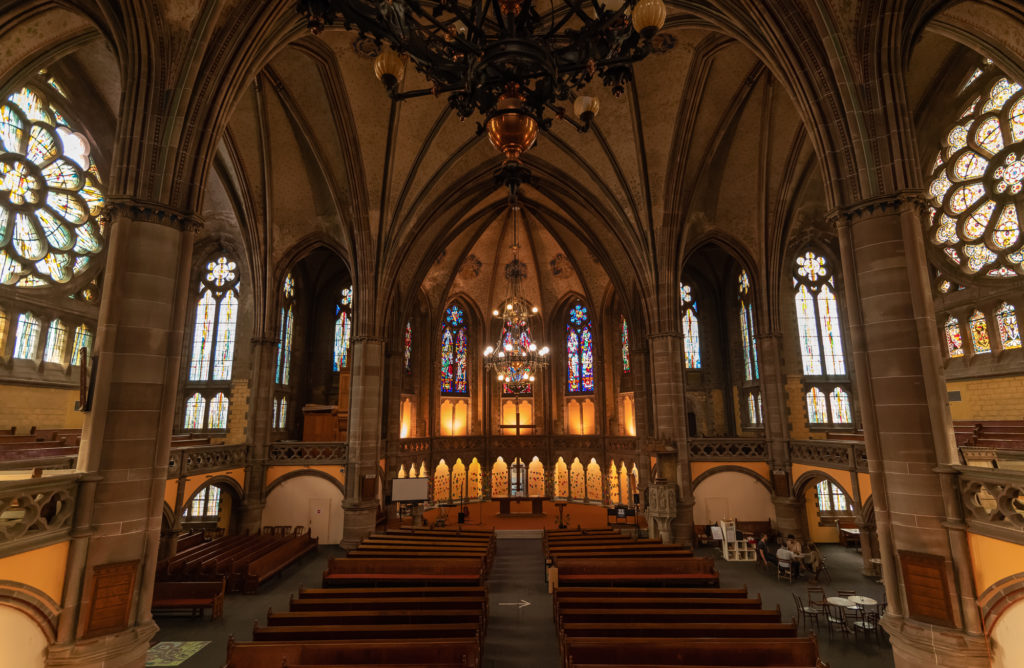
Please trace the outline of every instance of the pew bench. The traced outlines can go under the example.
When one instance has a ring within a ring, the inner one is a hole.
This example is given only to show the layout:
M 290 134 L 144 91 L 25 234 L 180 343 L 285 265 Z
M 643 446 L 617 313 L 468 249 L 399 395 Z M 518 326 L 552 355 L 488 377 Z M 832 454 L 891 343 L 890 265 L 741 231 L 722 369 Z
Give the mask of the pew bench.
M 280 668 L 284 666 L 345 666 L 422 665 L 437 668 L 444 666 L 458 666 L 462 668 L 480 668 L 480 641 L 472 640 L 394 640 L 386 642 L 357 641 L 301 643 L 237 642 L 229 637 L 226 668 Z
M 256 593 L 260 585 L 309 552 L 316 550 L 318 545 L 317 540 L 307 534 L 291 538 L 278 548 L 259 557 L 248 563 L 245 573 L 243 591 L 247 593 Z
M 261 641 L 290 642 L 352 640 L 392 640 L 458 638 L 480 640 L 480 626 L 475 623 L 458 623 L 446 624 L 434 623 L 429 624 L 360 625 L 340 626 L 335 625 L 281 626 L 263 626 L 255 625 L 253 631 L 253 641 Z
M 217 581 L 173 582 L 155 582 L 152 604 L 152 610 L 190 610 L 193 616 L 202 616 L 205 609 L 209 608 L 211 612 L 211 620 L 220 618 L 223 613 L 223 603 L 226 586 L 223 578 Z
M 798 668 L 818 668 L 827 665 L 819 660 L 815 637 L 778 639 L 765 638 L 753 639 L 732 638 L 727 640 L 704 638 L 671 639 L 639 638 L 567 638 L 565 644 L 568 665 L 574 668 L 605 666 L 684 666 L 696 668 L 707 666 L 746 666 Z

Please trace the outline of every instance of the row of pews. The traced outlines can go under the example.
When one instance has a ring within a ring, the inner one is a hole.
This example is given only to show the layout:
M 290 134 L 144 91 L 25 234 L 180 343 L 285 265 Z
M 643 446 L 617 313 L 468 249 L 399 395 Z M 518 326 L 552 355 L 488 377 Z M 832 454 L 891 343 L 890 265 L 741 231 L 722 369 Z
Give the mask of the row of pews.
M 266 624 L 255 623 L 252 642 L 229 641 L 226 668 L 322 668 L 337 666 L 366 666 L 479 667 L 487 619 L 487 596 L 484 582 L 493 559 L 496 544 L 492 531 L 444 530 L 392 530 L 367 537 L 343 558 L 329 560 L 319 588 L 303 588 L 290 600 L 288 612 L 268 611 Z
M 1024 469 L 1024 421 L 1019 420 L 987 421 L 957 421 L 953 422 L 954 435 L 957 443 L 962 461 L 965 465 L 993 468 Z
M 751 597 L 745 588 L 721 589 L 713 559 L 670 553 L 687 551 L 650 541 L 636 541 L 609 531 L 561 531 L 546 531 L 543 544 L 557 584 L 553 596 L 554 613 L 564 665 L 573 668 L 600 668 L 614 666 L 709 666 L 797 668 L 822 667 L 815 638 L 798 638 L 795 620 L 783 621 L 780 609 L 763 609 L 761 597 Z M 580 547 L 586 547 L 588 556 L 578 557 Z M 601 558 L 590 553 L 598 551 L 612 554 Z M 624 546 L 634 544 L 632 551 Z
M 3 430 L 0 434 L 0 466 L 13 464 L 44 467 L 54 465 L 58 460 L 77 457 L 82 437 L 82 430 L 78 428 L 38 428 L 33 426 L 28 433 L 18 434 L 15 427 Z M 171 447 L 184 447 L 210 445 L 211 441 L 209 437 L 186 434 L 172 435 Z
M 176 585 L 197 581 L 224 580 L 227 591 L 236 592 L 255 593 L 260 585 L 309 552 L 317 549 L 317 541 L 308 534 L 284 536 L 260 534 L 227 536 L 205 541 L 189 536 L 179 540 L 178 549 L 174 556 L 160 561 L 157 566 L 157 579 L 168 583 L 168 589 L 173 590 Z

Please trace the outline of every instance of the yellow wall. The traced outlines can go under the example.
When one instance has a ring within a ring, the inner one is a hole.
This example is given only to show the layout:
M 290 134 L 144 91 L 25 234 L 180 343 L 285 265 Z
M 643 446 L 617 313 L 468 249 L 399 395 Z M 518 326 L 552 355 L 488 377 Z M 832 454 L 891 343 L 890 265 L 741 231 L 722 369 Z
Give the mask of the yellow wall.
M 809 540 L 816 543 L 839 543 L 839 531 L 837 527 L 833 525 L 829 526 L 820 526 L 820 520 L 818 514 L 817 505 L 816 488 L 810 485 L 805 488 L 804 495 L 806 516 L 809 536 Z
M 43 592 L 58 604 L 62 604 L 63 590 L 69 545 L 68 541 L 58 543 L 0 559 L 0 580 L 9 580 L 29 585 Z
M 790 438 L 794 440 L 806 440 L 814 438 L 822 438 L 824 434 L 813 434 L 807 425 L 806 402 L 803 391 L 802 376 L 798 375 L 791 375 L 787 377 L 784 390 L 788 409 Z
M 1004 578 L 1024 572 L 1024 546 L 968 532 L 968 542 L 971 555 L 976 592 L 979 596 L 989 587 Z
M 204 484 L 212 478 L 224 476 L 231 478 L 237 482 L 242 489 L 244 489 L 244 483 L 245 473 L 243 468 L 236 468 L 212 473 L 186 477 L 184 480 L 184 490 L 183 503 L 187 504 L 190 497 Z M 174 498 L 172 496 L 169 503 L 173 510 Z M 165 500 L 167 492 L 165 489 Z
M 75 411 L 74 406 L 80 395 L 78 389 L 49 388 L 18 385 L 0 385 L 0 404 L 3 408 L 0 420 L 0 428 L 5 429 L 15 425 L 18 434 L 27 434 L 33 426 L 41 428 L 82 428 L 84 413 Z
M 283 476 L 294 471 L 310 470 L 314 470 L 322 472 L 335 479 L 344 487 L 345 481 L 345 474 L 342 467 L 337 465 L 329 466 L 272 466 L 268 467 L 266 475 L 266 486 L 269 487 L 274 481 Z
M 770 482 L 770 470 L 768 464 L 764 462 L 695 462 L 690 463 L 691 477 L 692 481 L 707 471 L 727 464 L 728 465 L 748 469 L 756 473 L 767 481 L 765 482 Z
M 247 423 L 247 414 L 249 394 L 249 386 L 247 378 L 231 381 L 231 401 L 229 406 L 228 425 L 228 432 L 223 442 L 231 444 L 246 442 L 245 433 Z
M 953 420 L 1024 420 L 1024 407 L 1019 400 L 1024 391 L 1024 376 L 1006 376 L 962 381 L 947 381 L 947 391 L 960 391 L 962 400 L 949 403 Z

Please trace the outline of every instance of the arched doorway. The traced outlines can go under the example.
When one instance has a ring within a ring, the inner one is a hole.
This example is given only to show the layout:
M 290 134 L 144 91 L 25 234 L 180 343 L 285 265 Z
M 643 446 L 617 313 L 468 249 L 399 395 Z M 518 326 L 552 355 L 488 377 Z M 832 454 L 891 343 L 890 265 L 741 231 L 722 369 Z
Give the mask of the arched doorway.
M 771 521 L 774 525 L 776 518 L 775 507 L 765 480 L 752 471 L 731 467 L 720 467 L 707 472 L 696 479 L 693 491 L 694 498 L 693 519 L 695 525 L 711 525 L 723 519 L 745 521 Z

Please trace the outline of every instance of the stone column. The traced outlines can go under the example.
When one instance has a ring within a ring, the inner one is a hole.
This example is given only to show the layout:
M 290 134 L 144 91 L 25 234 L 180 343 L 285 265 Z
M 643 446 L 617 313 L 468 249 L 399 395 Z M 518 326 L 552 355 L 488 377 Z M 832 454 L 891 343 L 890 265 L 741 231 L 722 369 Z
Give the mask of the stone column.
M 656 437 L 670 441 L 676 445 L 676 457 L 659 457 L 659 474 L 678 486 L 678 496 L 672 508 L 676 514 L 671 521 L 671 539 L 684 545 L 693 545 L 693 499 L 687 442 L 686 421 L 685 389 L 682 365 L 683 355 L 683 343 L 681 334 L 676 331 L 650 335 L 648 340 L 649 364 L 651 375 L 653 414 L 652 431 Z
M 275 381 L 274 375 L 277 355 L 278 339 L 266 336 L 252 338 L 252 369 L 247 431 L 247 439 L 249 443 L 240 531 L 256 533 L 260 530 L 263 509 L 266 501 L 266 477 L 267 461 L 273 428 L 272 422 Z
M 803 505 L 792 496 L 792 482 L 789 444 L 788 415 L 785 390 L 785 367 L 782 355 L 783 345 L 782 332 L 777 331 L 758 335 L 756 341 L 758 347 L 762 393 L 763 425 L 771 475 L 772 499 L 776 512 L 776 528 L 782 536 L 793 534 L 806 543 L 802 521 Z
M 952 488 L 936 470 L 953 462 L 956 448 L 952 438 L 922 235 L 921 213 L 913 194 L 899 194 L 866 201 L 836 214 L 851 324 L 851 352 L 856 374 L 875 509 L 883 576 L 890 609 L 882 623 L 891 636 L 897 667 L 937 665 L 964 668 L 990 665 L 974 599 L 971 566 Z M 931 592 L 947 589 L 950 620 L 947 624 L 931 624 L 909 603 L 908 590 L 921 588 L 902 579 L 901 564 L 913 558 L 912 552 L 939 560 L 937 580 L 926 588 Z
M 92 408 L 86 419 L 78 463 L 79 470 L 100 477 L 89 505 L 91 516 L 83 519 L 69 559 L 59 641 L 48 652 L 48 666 L 143 666 L 148 643 L 158 629 L 150 613 L 177 391 L 192 251 L 197 222 L 181 213 L 129 201 L 114 202 L 101 308 L 94 354 L 98 356 Z M 95 568 L 121 564 L 108 585 L 124 589 L 123 599 L 113 596 L 101 599 L 103 607 L 94 611 Z
M 377 476 L 382 430 L 383 391 L 385 366 L 385 343 L 383 339 L 374 337 L 355 337 L 352 342 L 351 361 L 351 392 L 348 437 L 348 461 L 345 474 L 346 492 L 343 506 L 345 513 L 342 546 L 347 549 L 355 546 L 374 530 L 378 505 L 375 486 L 372 494 L 361 496 L 363 476 Z

